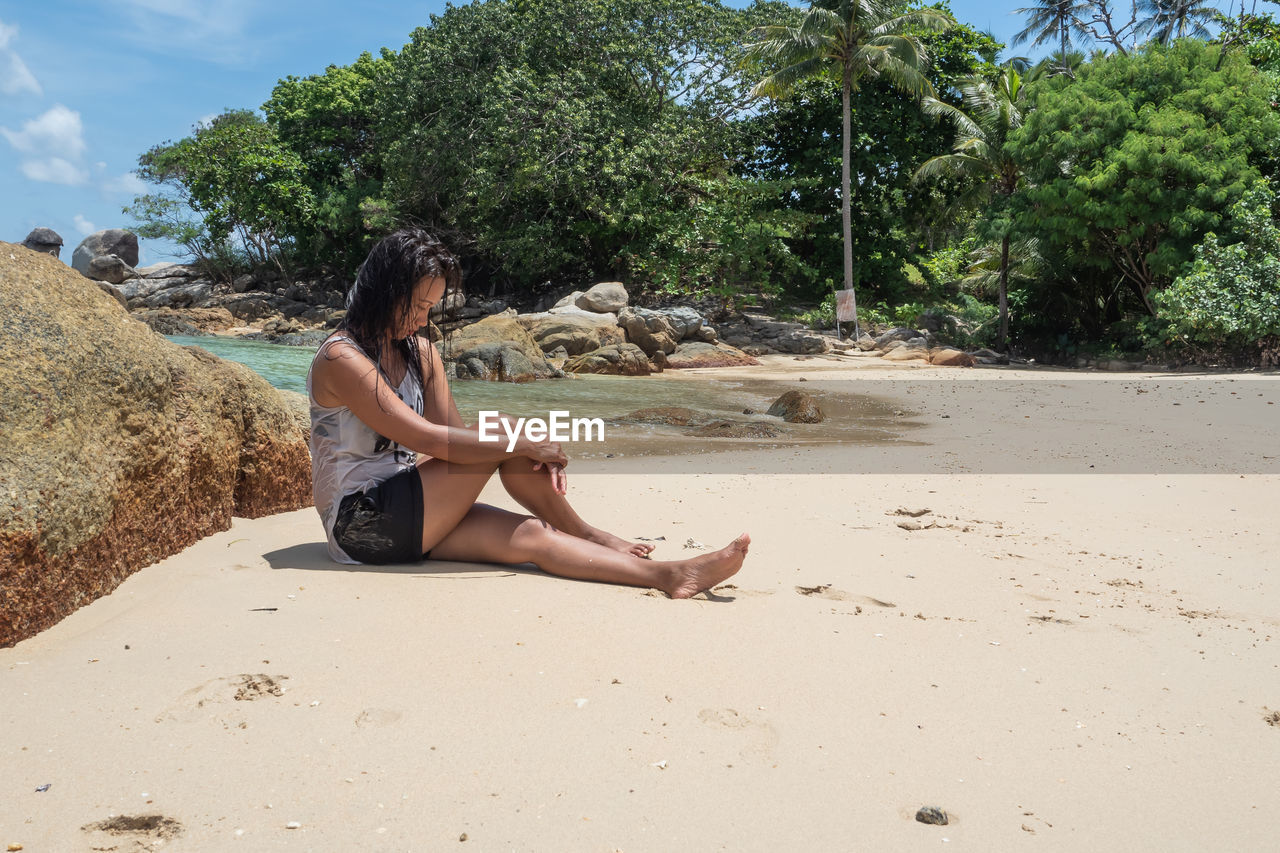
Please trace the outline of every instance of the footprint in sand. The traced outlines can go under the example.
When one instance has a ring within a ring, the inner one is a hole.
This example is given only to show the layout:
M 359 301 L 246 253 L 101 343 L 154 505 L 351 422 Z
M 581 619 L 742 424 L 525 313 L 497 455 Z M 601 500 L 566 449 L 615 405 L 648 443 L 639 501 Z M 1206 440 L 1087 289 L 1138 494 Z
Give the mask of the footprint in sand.
M 812 597 L 836 601 L 847 601 L 860 602 L 883 608 L 894 608 L 896 604 L 868 596 L 853 594 L 833 587 L 828 584 L 811 587 L 799 586 L 795 587 L 796 592 L 803 596 Z
M 735 736 L 742 738 L 738 751 L 742 758 L 750 760 L 771 760 L 779 739 L 776 731 L 768 721 L 755 719 L 742 714 L 733 708 L 713 709 L 708 708 L 700 711 L 697 716 L 701 722 L 715 729 L 738 732 Z
M 82 826 L 80 830 L 90 836 L 91 848 L 95 850 L 120 850 L 119 842 L 131 843 L 128 849 L 139 851 L 157 849 L 166 842 L 181 835 L 184 829 L 180 821 L 161 815 L 154 814 L 137 816 L 121 815 Z
M 229 676 L 212 679 L 184 692 L 175 703 L 164 710 L 154 720 L 159 723 L 170 721 L 187 722 L 209 718 L 211 713 L 225 707 L 229 709 L 235 702 L 258 701 L 282 696 L 286 692 L 282 682 L 289 678 L 284 675 L 271 675 L 258 673 Z
M 360 728 L 370 728 L 390 726 L 398 722 L 402 718 L 402 713 L 398 711 L 381 709 L 364 709 L 355 719 L 355 725 Z

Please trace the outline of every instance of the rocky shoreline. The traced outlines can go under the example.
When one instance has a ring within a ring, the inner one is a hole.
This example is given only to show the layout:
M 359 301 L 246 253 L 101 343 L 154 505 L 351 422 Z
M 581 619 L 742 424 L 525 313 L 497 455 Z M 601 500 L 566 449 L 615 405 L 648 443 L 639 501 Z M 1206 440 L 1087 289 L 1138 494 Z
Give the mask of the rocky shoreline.
M 1008 363 L 1008 358 L 986 350 L 967 352 L 937 344 L 929 330 L 894 328 L 854 341 L 746 309 L 715 323 L 699 308 L 685 303 L 638 308 L 621 282 L 601 282 L 520 314 L 501 300 L 454 294 L 434 310 L 427 334 L 436 341 L 454 378 L 521 381 L 580 373 L 646 375 L 663 370 L 753 364 L 755 356 L 777 353 L 804 355 L 840 353 L 949 366 Z M 279 273 L 239 277 L 230 284 L 209 281 L 188 265 L 164 263 L 136 269 L 136 276 L 114 284 L 105 283 L 132 315 L 163 335 L 220 335 L 294 346 L 317 346 L 344 318 L 343 281 L 323 279 L 287 282 Z

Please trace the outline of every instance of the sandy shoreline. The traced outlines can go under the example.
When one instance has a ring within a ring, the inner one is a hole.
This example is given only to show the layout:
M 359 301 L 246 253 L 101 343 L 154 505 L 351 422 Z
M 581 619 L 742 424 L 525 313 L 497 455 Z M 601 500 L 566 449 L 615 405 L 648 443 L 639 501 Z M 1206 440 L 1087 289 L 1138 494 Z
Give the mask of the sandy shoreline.
M 141 572 L 50 630 L 0 653 L 0 842 L 35 850 L 148 849 L 167 829 L 113 835 L 83 828 L 116 815 L 162 815 L 182 825 L 164 850 L 1058 850 L 1260 850 L 1274 847 L 1280 729 L 1264 718 L 1280 708 L 1280 532 L 1274 522 L 1280 479 L 1272 460 L 1280 386 L 1275 375 L 1121 377 L 1034 371 L 894 370 L 776 359 L 744 378 L 776 378 L 836 398 L 855 377 L 897 393 L 906 440 L 692 456 L 584 460 L 571 469 L 571 493 L 590 520 L 628 536 L 663 537 L 657 556 L 687 556 L 686 540 L 719 546 L 746 528 L 755 540 L 744 572 L 711 598 L 676 603 L 643 591 L 552 579 L 530 572 L 448 564 L 351 571 L 326 562 L 313 509 L 245 522 Z M 913 821 L 920 806 L 939 805 L 954 817 L 944 828 Z M 492 502 L 513 505 L 494 485 Z

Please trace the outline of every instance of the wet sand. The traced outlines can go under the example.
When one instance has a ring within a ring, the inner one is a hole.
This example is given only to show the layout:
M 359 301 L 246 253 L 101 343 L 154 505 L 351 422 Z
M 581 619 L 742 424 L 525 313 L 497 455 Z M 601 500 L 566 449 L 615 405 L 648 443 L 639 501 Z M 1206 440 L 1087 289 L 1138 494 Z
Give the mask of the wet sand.
M 744 571 L 714 593 L 681 603 L 639 590 L 552 579 L 525 569 L 438 563 L 354 570 L 327 562 L 313 510 L 244 522 L 140 573 L 47 632 L 0 653 L 0 842 L 35 850 L 216 850 L 440 850 L 547 850 L 1265 850 L 1274 846 L 1280 740 L 1280 534 L 1275 523 L 1276 376 L 1122 376 L 1031 371 L 899 370 L 777 358 L 744 376 L 768 377 L 833 398 L 871 388 L 893 408 L 883 425 L 897 440 L 738 449 L 728 453 L 579 460 L 570 469 L 570 492 L 590 520 L 628 536 L 658 540 L 657 557 L 684 557 L 750 530 L 754 541 Z M 936 827 L 913 820 L 922 805 L 945 809 L 952 822 Z M 514 506 L 494 485 L 486 497 Z

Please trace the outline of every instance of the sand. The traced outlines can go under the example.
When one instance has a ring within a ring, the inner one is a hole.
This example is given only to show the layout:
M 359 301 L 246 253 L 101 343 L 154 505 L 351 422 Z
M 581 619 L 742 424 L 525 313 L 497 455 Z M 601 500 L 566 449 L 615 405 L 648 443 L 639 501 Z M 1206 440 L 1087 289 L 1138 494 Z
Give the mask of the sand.
M 1280 534 L 1277 529 L 1280 382 L 1275 375 L 1119 375 L 1047 371 L 888 368 L 863 360 L 769 358 L 761 368 L 662 379 L 696 383 L 706 376 L 814 390 L 833 411 L 854 411 L 848 391 L 873 393 L 879 426 L 838 448 L 798 440 L 711 456 L 597 458 L 571 465 L 570 494 L 590 520 L 626 536 L 658 539 L 657 557 L 684 557 L 750 530 L 754 541 L 744 571 L 711 595 L 677 603 L 642 590 L 560 580 L 522 569 L 438 563 L 399 567 L 340 567 L 326 561 L 314 510 L 246 521 L 142 572 L 45 633 L 0 652 L 0 842 L 32 851 L 147 850 L 438 850 L 668 851 L 673 850 L 1274 850 L 1280 795 Z M 922 805 L 946 810 L 948 826 L 916 822 Z M 485 497 L 513 507 L 495 482 Z

